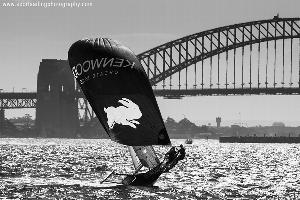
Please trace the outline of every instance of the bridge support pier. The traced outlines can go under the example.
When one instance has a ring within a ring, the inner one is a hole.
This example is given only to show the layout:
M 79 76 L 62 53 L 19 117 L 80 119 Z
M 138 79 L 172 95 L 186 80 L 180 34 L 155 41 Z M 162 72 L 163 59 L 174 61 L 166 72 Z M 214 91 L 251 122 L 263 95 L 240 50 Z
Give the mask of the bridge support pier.
M 72 75 L 67 61 L 63 60 L 47 59 L 43 59 L 40 64 L 37 81 L 37 92 L 36 115 L 36 125 L 38 136 L 43 137 L 71 138 L 75 138 L 79 127 L 78 112 L 77 101 L 75 97 L 75 83 Z

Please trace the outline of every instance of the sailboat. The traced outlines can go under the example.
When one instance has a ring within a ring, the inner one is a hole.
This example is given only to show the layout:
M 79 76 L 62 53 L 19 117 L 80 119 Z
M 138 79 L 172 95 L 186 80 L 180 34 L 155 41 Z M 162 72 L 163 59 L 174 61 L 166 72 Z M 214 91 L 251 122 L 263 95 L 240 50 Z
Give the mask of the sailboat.
M 107 134 L 109 135 L 110 139 L 120 144 L 127 145 L 135 170 L 132 174 L 127 175 L 121 183 L 125 185 L 143 185 L 150 186 L 154 184 L 162 173 L 167 172 L 176 165 L 178 161 L 184 158 L 185 153 L 182 145 L 179 149 L 172 147 L 161 163 L 156 154 L 153 145 L 172 145 L 167 132 L 157 103 L 151 86 L 145 71 L 135 54 L 127 47 L 114 40 L 106 38 L 97 38 L 95 39 L 86 39 L 80 40 L 71 45 L 68 54 L 68 59 L 71 70 L 81 89 Z M 144 173 L 139 173 L 142 167 L 148 168 L 150 170 Z

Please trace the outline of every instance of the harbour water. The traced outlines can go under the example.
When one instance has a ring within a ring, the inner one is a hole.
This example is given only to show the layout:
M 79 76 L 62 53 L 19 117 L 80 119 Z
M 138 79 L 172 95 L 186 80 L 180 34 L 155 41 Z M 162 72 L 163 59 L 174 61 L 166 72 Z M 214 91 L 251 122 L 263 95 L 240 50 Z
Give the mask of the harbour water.
M 192 144 L 186 145 L 183 140 L 172 140 L 173 145 L 185 144 L 187 157 L 168 173 L 162 175 L 154 187 L 134 187 L 102 188 L 97 187 L 97 183 L 112 170 L 121 173 L 131 173 L 133 169 L 130 156 L 126 147 L 108 140 L 94 139 L 90 140 L 80 139 L 30 139 L 0 138 L 0 199 L 300 199 L 300 144 L 242 144 L 220 143 L 216 140 L 194 140 Z M 161 160 L 165 152 L 171 147 L 155 147 Z

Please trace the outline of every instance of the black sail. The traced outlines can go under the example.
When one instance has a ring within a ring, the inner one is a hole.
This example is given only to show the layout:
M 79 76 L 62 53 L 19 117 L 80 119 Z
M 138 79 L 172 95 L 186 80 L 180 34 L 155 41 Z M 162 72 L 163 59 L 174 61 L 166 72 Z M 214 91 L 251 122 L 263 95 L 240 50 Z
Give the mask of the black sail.
M 152 145 L 170 145 L 170 140 L 165 128 L 162 117 L 150 84 L 146 74 L 141 64 L 133 52 L 125 46 L 113 40 L 105 38 L 99 38 L 95 39 L 86 39 L 75 42 L 70 48 L 68 54 L 69 64 L 73 74 L 80 86 L 97 117 L 112 140 L 125 145 L 135 146 Z

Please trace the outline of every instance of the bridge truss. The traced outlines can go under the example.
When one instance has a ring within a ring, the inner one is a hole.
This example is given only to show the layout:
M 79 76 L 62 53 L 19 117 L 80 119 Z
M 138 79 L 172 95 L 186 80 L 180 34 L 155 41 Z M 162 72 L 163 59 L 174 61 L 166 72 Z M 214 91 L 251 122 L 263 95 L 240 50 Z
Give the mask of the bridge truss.
M 276 16 L 272 19 L 236 24 L 217 28 L 190 35 L 164 44 L 149 50 L 138 55 L 138 56 L 146 71 L 151 83 L 158 92 L 173 96 L 188 95 L 220 95 L 243 94 L 299 94 L 300 76 L 300 18 L 280 18 Z M 281 88 L 287 88 L 285 91 Z
M 28 108 L 35 108 L 37 99 L 36 97 L 36 93 L 0 93 L 0 109 L 9 109 Z

